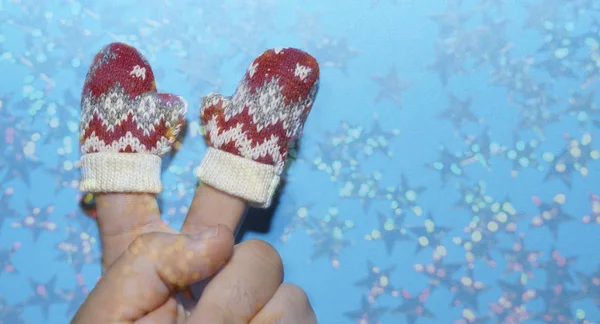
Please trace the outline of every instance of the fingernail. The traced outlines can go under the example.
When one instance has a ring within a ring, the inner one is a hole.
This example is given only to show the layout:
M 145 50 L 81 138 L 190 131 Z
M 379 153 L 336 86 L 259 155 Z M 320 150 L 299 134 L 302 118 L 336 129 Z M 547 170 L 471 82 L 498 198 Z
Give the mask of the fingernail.
M 219 232 L 219 226 L 214 226 L 216 227 L 211 227 L 204 230 L 199 233 L 193 234 L 189 236 L 194 240 L 198 241 L 203 240 L 210 238 L 217 237 Z

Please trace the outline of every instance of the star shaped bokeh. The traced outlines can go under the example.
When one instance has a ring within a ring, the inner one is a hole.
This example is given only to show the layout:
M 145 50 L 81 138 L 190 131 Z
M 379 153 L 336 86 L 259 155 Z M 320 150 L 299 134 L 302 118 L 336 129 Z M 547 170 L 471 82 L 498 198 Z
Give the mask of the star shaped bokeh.
M 376 302 L 378 296 L 385 294 L 390 294 L 394 290 L 390 283 L 390 276 L 396 267 L 392 265 L 384 269 L 376 266 L 370 261 L 368 261 L 367 268 L 367 277 L 360 280 L 355 283 L 356 286 L 368 289 L 368 300 L 371 304 Z
M 481 120 L 472 112 L 470 108 L 472 104 L 472 98 L 467 98 L 463 100 L 453 95 L 450 95 L 448 107 L 437 116 L 438 118 L 447 120 L 452 123 L 453 127 L 458 131 L 461 130 L 462 126 L 469 122 L 477 123 Z
M 0 295 L 0 323 L 3 324 L 24 323 L 21 317 L 23 311 L 22 307 L 13 305 L 9 305 L 4 298 Z
M 545 0 L 543 1 L 531 1 L 526 4 L 527 10 L 527 16 L 523 27 L 526 29 L 535 29 L 543 31 L 547 22 L 550 22 L 560 20 L 560 12 L 561 8 L 564 4 L 564 2 L 560 0 Z
M 486 184 L 481 181 L 473 186 L 459 185 L 459 189 L 461 193 L 461 199 L 455 204 L 455 208 L 467 211 L 471 214 L 471 220 L 464 229 L 465 238 L 456 237 L 453 242 L 462 246 L 465 250 L 465 260 L 471 264 L 477 260 L 481 259 L 486 261 L 492 265 L 495 263 L 491 254 L 496 248 L 499 234 L 503 232 L 510 234 L 514 233 L 517 229 L 517 223 L 525 217 L 524 213 L 517 211 L 509 199 L 497 200 L 486 193 Z
M 32 282 L 33 290 L 33 295 L 27 302 L 27 307 L 37 307 L 41 309 L 44 320 L 48 318 L 49 312 L 50 307 L 55 304 L 60 303 L 66 302 L 66 297 L 64 292 L 56 287 L 56 283 L 57 277 L 52 277 L 49 281 L 43 284 L 37 283 Z
M 439 172 L 442 184 L 444 185 L 448 182 L 453 178 L 461 178 L 463 179 L 467 177 L 463 167 L 468 163 L 469 157 L 465 157 L 462 153 L 453 153 L 447 148 L 444 145 L 439 151 L 439 158 L 435 161 L 426 164 L 427 167 Z
M 577 257 L 565 257 L 556 249 L 552 248 L 549 260 L 540 263 L 540 268 L 546 272 L 546 287 L 555 287 L 559 285 L 571 285 L 575 284 L 574 277 L 574 273 L 571 268 L 577 259 Z
M 409 231 L 416 237 L 418 243 L 416 252 L 417 253 L 426 248 L 432 248 L 434 251 L 434 260 L 436 257 L 443 257 L 446 252 L 444 252 L 445 248 L 441 241 L 452 229 L 451 227 L 437 225 L 430 213 L 424 221 L 424 226 L 415 227 L 409 227 Z
M 531 318 L 542 321 L 546 323 L 574 323 L 576 319 L 573 315 L 573 312 L 571 308 L 571 303 L 577 298 L 577 293 L 567 288 L 563 284 L 559 284 L 552 287 L 547 287 L 537 291 L 537 295 L 544 302 L 544 310 L 532 314 Z
M 550 154 L 549 162 L 552 163 L 545 180 L 561 179 L 566 185 L 570 187 L 572 182 L 572 177 L 577 173 L 583 177 L 587 177 L 589 173 L 590 168 L 594 162 L 600 160 L 600 150 L 594 147 L 596 146 L 591 133 L 585 131 L 580 139 L 572 138 L 569 134 L 565 134 L 566 146 L 562 152 L 556 155 Z
M 425 304 L 429 298 L 431 292 L 429 288 L 425 288 L 424 290 L 420 292 L 417 296 L 413 296 L 408 290 L 402 289 L 400 293 L 404 300 L 401 305 L 391 310 L 391 313 L 399 315 L 404 316 L 409 324 L 414 324 L 420 318 L 435 318 L 434 314 Z
M 359 310 L 351 311 L 345 313 L 345 316 L 351 319 L 354 323 L 365 324 L 377 324 L 381 323 L 380 318 L 388 312 L 388 307 L 379 307 L 369 302 L 366 297 L 363 296 L 361 300 L 361 306 Z
M 533 168 L 542 171 L 541 157 L 538 148 L 541 142 L 537 139 L 532 139 L 528 141 L 523 140 L 517 135 L 514 141 L 514 145 L 512 148 L 505 150 L 505 157 L 512 161 L 511 177 L 517 177 L 521 171 L 528 168 Z
M 444 11 L 436 13 L 430 15 L 430 18 L 434 21 L 437 26 L 439 34 L 442 36 L 448 36 L 457 31 L 461 29 L 464 25 L 472 16 L 472 12 L 463 8 L 461 4 L 462 0 L 450 0 L 446 2 L 446 7 Z
M 589 125 L 600 119 L 600 108 L 595 98 L 596 96 L 595 91 L 589 91 L 584 93 L 579 92 L 573 93 L 569 99 L 568 105 L 565 112 L 577 120 L 581 129 L 588 129 Z
M 575 218 L 563 210 L 563 206 L 566 202 L 566 196 L 563 192 L 554 196 L 552 203 L 546 203 L 536 196 L 532 197 L 532 201 L 538 208 L 539 214 L 532 218 L 531 224 L 536 227 L 547 227 L 550 231 L 555 239 L 558 237 L 558 232 L 561 224 L 566 222 L 573 221 Z
M 557 101 L 556 97 L 552 96 L 551 92 L 546 84 L 539 84 L 534 86 L 531 91 L 523 92 L 516 96 L 512 99 L 519 107 L 520 122 L 515 129 L 516 132 L 530 131 L 532 130 L 537 134 L 539 138 L 544 139 L 544 135 L 546 127 L 559 121 L 560 115 L 556 110 L 555 112 Z
M 414 269 L 417 273 L 421 273 L 428 278 L 428 285 L 432 292 L 437 288 L 441 286 L 447 288 L 445 289 L 450 289 L 454 283 L 455 274 L 464 266 L 459 263 L 448 263 L 442 258 L 440 258 L 431 263 L 427 264 L 415 264 Z
M 23 218 L 17 221 L 13 221 L 11 224 L 13 228 L 25 228 L 29 230 L 31 234 L 34 242 L 36 241 L 43 232 L 52 232 L 57 230 L 57 224 L 49 220 L 54 210 L 54 206 L 51 205 L 43 207 L 35 207 L 28 203 L 28 210 L 26 214 Z
M 474 279 L 473 272 L 471 269 L 467 269 L 464 275 L 459 279 L 453 279 L 451 283 L 450 290 L 454 295 L 452 301 L 453 306 L 465 305 L 471 307 L 477 312 L 479 308 L 479 304 L 478 300 L 480 294 L 485 292 L 490 289 L 481 281 Z
M 535 290 L 526 287 L 520 283 L 512 283 L 502 280 L 497 283 L 502 290 L 502 295 L 497 302 L 494 302 L 491 306 L 496 318 L 499 323 L 506 323 L 521 322 L 526 320 L 530 317 L 530 313 L 527 309 L 527 303 L 537 297 Z
M 461 75 L 465 73 L 465 69 L 464 65 L 466 53 L 460 53 L 462 52 L 455 53 L 454 49 L 446 49 L 443 42 L 438 40 L 435 51 L 435 57 L 432 63 L 427 65 L 427 69 L 437 74 L 443 86 L 446 86 L 453 75 Z
M 378 85 L 379 91 L 376 98 L 375 97 L 375 102 L 379 102 L 385 100 L 390 100 L 394 105 L 400 109 L 404 108 L 402 97 L 403 93 L 412 86 L 413 86 L 412 82 L 403 79 L 399 76 L 396 68 L 392 67 L 386 75 L 379 75 L 373 76 L 374 82 Z
M 366 241 L 371 241 L 382 240 L 389 255 L 392 253 L 397 243 L 405 241 L 413 241 L 404 225 L 405 217 L 403 213 L 398 214 L 386 215 L 380 213 L 378 216 L 379 224 L 378 228 L 370 231 L 371 232 L 365 235 Z
M 334 268 L 339 268 L 341 263 L 339 259 L 340 253 L 351 245 L 351 241 L 347 236 L 348 232 L 355 228 L 355 222 L 348 220 L 343 220 L 338 217 L 338 210 L 332 207 L 324 217 L 311 219 L 311 225 L 306 231 L 312 242 L 314 251 L 311 256 L 311 260 L 315 260 L 321 257 L 327 257 Z
M 583 222 L 587 224 L 596 224 L 600 225 L 600 195 L 596 194 L 592 194 L 589 198 L 590 198 L 590 204 L 591 212 L 589 215 L 585 215 L 583 218 Z
M 521 276 L 520 280 L 522 284 L 526 284 L 528 280 L 533 278 L 534 276 L 533 270 L 539 268 L 539 259 L 543 251 L 528 249 L 525 243 L 525 233 L 519 233 L 511 248 L 500 248 L 499 250 L 503 255 L 507 262 L 506 263 L 505 275 L 512 273 L 519 273 Z
M 491 161 L 493 157 L 501 155 L 505 149 L 498 143 L 493 142 L 490 133 L 489 128 L 486 127 L 479 135 L 463 135 L 466 144 L 468 145 L 469 151 L 462 153 L 467 158 L 462 162 L 465 166 L 474 162 L 478 162 L 486 168 L 486 169 L 491 170 Z
M 311 52 L 314 57 L 319 60 L 321 68 L 336 68 L 346 74 L 350 62 L 359 55 L 359 51 L 350 45 L 347 38 L 343 37 L 338 39 L 333 39 L 327 36 L 317 41 L 312 41 L 308 43 L 307 50 Z
M 582 289 L 580 293 L 580 298 L 588 298 L 592 300 L 596 305 L 596 306 L 600 307 L 600 266 L 598 266 L 595 271 L 589 274 L 585 274 L 581 272 L 577 272 L 577 276 L 581 284 Z
M 61 251 L 62 255 L 57 259 L 72 266 L 76 274 L 77 273 L 81 273 L 82 269 L 85 265 L 91 264 L 100 258 L 98 245 L 96 237 L 92 234 L 93 232 L 92 228 L 83 229 L 68 227 L 68 235 L 66 239 L 60 241 L 57 245 L 57 249 Z

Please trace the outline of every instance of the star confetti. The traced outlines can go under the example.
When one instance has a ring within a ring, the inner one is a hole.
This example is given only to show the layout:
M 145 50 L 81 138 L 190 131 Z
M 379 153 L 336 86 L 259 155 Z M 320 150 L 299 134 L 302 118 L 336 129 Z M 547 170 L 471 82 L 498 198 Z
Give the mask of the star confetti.
M 547 261 L 540 263 L 540 267 L 546 272 L 547 276 L 547 287 L 553 287 L 559 285 L 574 284 L 573 274 L 570 268 L 574 263 L 577 259 L 577 257 L 566 257 L 561 254 L 557 249 L 553 249 L 551 253 L 551 258 Z
M 347 220 L 342 220 L 337 217 L 339 211 L 335 208 L 330 208 L 329 212 L 322 218 L 316 218 L 312 220 L 311 226 L 307 229 L 307 233 L 310 237 L 313 243 L 314 251 L 311 257 L 314 260 L 323 256 L 327 256 L 334 268 L 340 268 L 339 256 L 343 249 L 349 247 L 351 242 L 347 237 L 347 232 L 353 229 L 355 226 L 354 222 Z
M 505 151 L 505 157 L 512 161 L 512 165 L 511 176 L 516 177 L 523 169 L 532 168 L 542 171 L 541 157 L 537 150 L 540 144 L 539 139 L 532 139 L 528 141 L 522 140 L 517 136 L 514 143 L 514 147 Z
M 36 241 L 41 233 L 47 231 L 57 231 L 57 226 L 55 222 L 49 221 L 49 218 L 53 212 L 54 208 L 53 206 L 48 206 L 44 208 L 34 207 L 29 205 L 28 209 L 28 213 L 22 219 L 11 223 L 14 228 L 26 228 L 30 230 L 34 241 Z
M 429 215 L 424 222 L 424 226 L 418 227 L 409 227 L 410 232 L 412 232 L 417 238 L 418 245 L 417 246 L 417 252 L 429 247 L 434 250 L 434 259 L 443 257 L 447 252 L 445 251 L 446 249 L 441 242 L 441 239 L 447 235 L 447 233 L 451 231 L 450 227 L 436 225 L 435 220 Z
M 468 98 L 464 100 L 462 100 L 452 95 L 449 98 L 449 104 L 447 108 L 442 112 L 438 116 L 438 118 L 443 119 L 450 121 L 456 130 L 460 130 L 463 125 L 469 122 L 473 122 L 476 123 L 480 122 L 479 118 L 471 111 L 470 107 L 472 102 L 472 98 Z
M 436 260 L 432 263 L 426 264 L 416 264 L 413 269 L 418 273 L 425 275 L 428 279 L 428 284 L 432 291 L 437 288 L 441 286 L 450 289 L 454 283 L 453 278 L 455 275 L 463 266 L 462 264 L 454 263 L 446 263 L 443 258 L 441 258 Z
M 388 311 L 387 307 L 378 307 L 373 304 L 368 302 L 367 298 L 363 296 L 361 300 L 361 306 L 360 310 L 345 313 L 345 316 L 351 319 L 354 323 L 363 324 L 380 324 L 380 318 Z
M 482 282 L 474 279 L 472 270 L 468 269 L 464 275 L 460 279 L 454 280 L 452 282 L 450 290 L 454 295 L 453 299 L 452 304 L 456 306 L 461 305 L 466 305 L 473 308 L 473 309 L 478 310 L 478 299 L 480 294 L 490 289 Z
M 336 68 L 340 70 L 344 73 L 347 73 L 348 62 L 358 56 L 358 51 L 349 45 L 347 38 L 333 39 L 326 37 L 318 41 L 308 43 L 308 50 L 319 62 L 320 66 L 327 68 Z
M 41 308 L 42 313 L 44 319 L 48 318 L 49 308 L 54 304 L 64 302 L 66 301 L 64 293 L 56 287 L 56 282 L 57 278 L 53 276 L 47 283 L 43 284 L 34 284 L 34 295 L 27 302 L 27 306 L 33 306 Z
M 539 210 L 539 214 L 534 217 L 531 222 L 534 227 L 547 227 L 550 231 L 555 239 L 558 237 L 558 232 L 560 224 L 574 220 L 574 217 L 563 211 L 563 206 L 566 202 L 566 195 L 561 193 L 554 196 L 552 203 L 546 203 L 536 196 L 532 197 L 532 200 Z
M 517 323 L 526 320 L 530 317 L 530 313 L 527 309 L 525 304 L 537 297 L 536 292 L 534 289 L 527 288 L 519 283 L 515 284 L 504 281 L 499 281 L 499 285 L 503 293 L 497 302 L 493 303 L 491 307 L 497 319 L 500 323 Z
M 374 76 L 373 78 L 379 87 L 379 91 L 375 101 L 378 102 L 382 100 L 387 99 L 391 100 L 398 108 L 402 109 L 404 106 L 402 100 L 402 95 L 406 90 L 412 86 L 411 82 L 401 79 L 398 75 L 396 68 L 391 68 L 387 74 L 383 76 Z
M 467 210 L 471 213 L 472 217 L 467 227 L 464 228 L 464 233 L 469 236 L 464 239 L 455 237 L 454 242 L 463 246 L 466 252 L 465 257 L 468 262 L 472 263 L 477 259 L 483 259 L 494 264 L 490 253 L 496 246 L 498 240 L 497 236 L 500 231 L 505 231 L 508 233 L 514 233 L 517 228 L 516 223 L 524 217 L 524 214 L 517 211 L 509 199 L 497 200 L 487 194 L 485 183 L 480 182 L 472 187 L 461 185 L 459 187 L 462 197 L 455 205 L 456 208 Z
M 464 166 L 469 163 L 468 162 L 470 158 L 465 156 L 461 153 L 451 153 L 446 147 L 442 147 L 440 151 L 440 157 L 436 161 L 426 164 L 426 166 L 439 172 L 440 174 L 441 180 L 444 185 L 453 177 L 460 178 L 466 178 L 466 174 L 464 170 Z
M 594 194 L 590 195 L 590 200 L 591 214 L 587 215 L 583 217 L 583 222 L 587 224 L 600 224 L 600 195 Z
M 405 218 L 404 214 L 396 215 L 387 215 L 379 214 L 378 218 L 379 220 L 379 229 L 373 229 L 369 234 L 365 235 L 365 239 L 369 241 L 374 240 L 380 240 L 384 242 L 388 254 L 391 254 L 396 244 L 396 243 L 404 241 L 411 241 L 412 239 L 404 226 L 403 226 Z
M 600 118 L 600 108 L 595 100 L 595 93 L 592 91 L 585 93 L 574 93 L 569 99 L 568 108 L 567 106 L 566 112 L 574 118 L 576 119 L 582 129 L 586 129 L 587 126 L 590 122 L 593 123 Z
M 395 314 L 403 315 L 406 319 L 409 324 L 416 323 L 417 319 L 422 318 L 435 318 L 434 313 L 425 306 L 430 294 L 430 288 L 426 288 L 417 296 L 413 296 L 408 290 L 404 289 L 401 290 L 400 295 L 404 298 L 404 302 L 399 306 L 391 310 L 392 313 Z
M 577 273 L 577 278 L 581 281 L 582 285 L 582 289 L 580 295 L 581 298 L 588 298 L 592 299 L 596 306 L 600 306 L 600 266 L 598 266 L 594 272 L 588 275 L 580 272 Z
M 370 303 L 374 303 L 376 301 L 377 297 L 383 294 L 389 294 L 393 289 L 390 285 L 390 274 L 395 270 L 395 266 L 393 266 L 383 269 L 374 265 L 370 260 L 368 263 L 368 273 L 367 277 L 355 283 L 356 286 L 366 288 L 368 289 L 368 299 Z
M 546 288 L 538 291 L 537 295 L 543 300 L 545 309 L 544 310 L 533 314 L 532 318 L 548 323 L 574 323 L 575 318 L 571 309 L 571 301 L 575 299 L 577 295 L 574 291 L 567 289 L 562 284 L 558 284 L 555 286 Z
M 521 283 L 526 285 L 528 277 L 530 279 L 534 277 L 533 270 L 539 267 L 539 258 L 542 253 L 538 250 L 531 250 L 526 247 L 524 239 L 525 234 L 520 232 L 511 248 L 503 248 L 499 249 L 502 253 L 507 262 L 506 267 L 505 274 L 516 273 L 514 272 L 521 274 Z
M 591 133 L 584 133 L 580 139 L 575 139 L 568 135 L 564 135 L 567 143 L 565 150 L 556 156 L 548 153 L 547 161 L 551 163 L 551 167 L 545 179 L 550 180 L 558 178 L 563 181 L 566 185 L 570 187 L 572 182 L 572 177 L 574 173 L 579 173 L 582 177 L 587 177 L 592 163 L 600 159 L 600 150 L 593 147 L 592 138 Z

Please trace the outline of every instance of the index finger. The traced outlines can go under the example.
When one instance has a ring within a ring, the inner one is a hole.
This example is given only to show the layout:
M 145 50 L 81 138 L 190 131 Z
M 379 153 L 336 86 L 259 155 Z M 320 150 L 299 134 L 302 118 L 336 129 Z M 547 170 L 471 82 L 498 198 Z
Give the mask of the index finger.
M 198 177 L 203 183 L 197 191 L 181 231 L 186 232 L 197 230 L 200 226 L 213 225 L 217 223 L 225 224 L 233 230 L 237 228 L 249 203 L 262 208 L 269 208 L 285 167 L 290 144 L 299 138 L 317 92 L 319 76 L 319 66 L 314 58 L 301 50 L 290 48 L 278 48 L 266 51 L 252 62 L 232 97 L 227 97 L 217 94 L 211 94 L 203 98 L 201 106 L 201 120 L 205 130 L 205 138 L 209 147 L 198 169 Z
M 196 233 L 204 228 L 222 224 L 228 227 L 231 231 L 235 232 L 239 225 L 247 209 L 247 202 L 244 200 L 213 188 L 205 184 L 200 184 L 195 193 L 186 218 L 181 229 L 181 233 Z

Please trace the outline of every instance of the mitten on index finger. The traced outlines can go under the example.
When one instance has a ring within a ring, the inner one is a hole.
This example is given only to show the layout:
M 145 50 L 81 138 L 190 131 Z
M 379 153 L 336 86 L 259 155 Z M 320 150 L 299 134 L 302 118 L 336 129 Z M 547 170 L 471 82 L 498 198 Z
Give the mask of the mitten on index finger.
M 89 192 L 134 192 L 159 193 L 162 189 L 160 174 L 161 157 L 170 150 L 184 121 L 187 108 L 186 103 L 181 97 L 157 93 L 153 71 L 148 62 L 134 47 L 120 43 L 113 43 L 104 47 L 95 57 L 86 78 L 81 99 L 80 141 L 82 158 L 82 177 L 80 189 Z
M 264 208 L 269 207 L 285 166 L 290 144 L 299 138 L 314 101 L 318 87 L 319 69 L 317 61 L 310 55 L 300 50 L 291 48 L 280 48 L 266 51 L 251 64 L 232 97 L 225 97 L 219 94 L 210 94 L 203 99 L 201 109 L 201 121 L 206 131 L 205 137 L 209 148 L 198 169 L 198 176 L 201 181 L 221 191 L 246 200 L 253 206 Z

